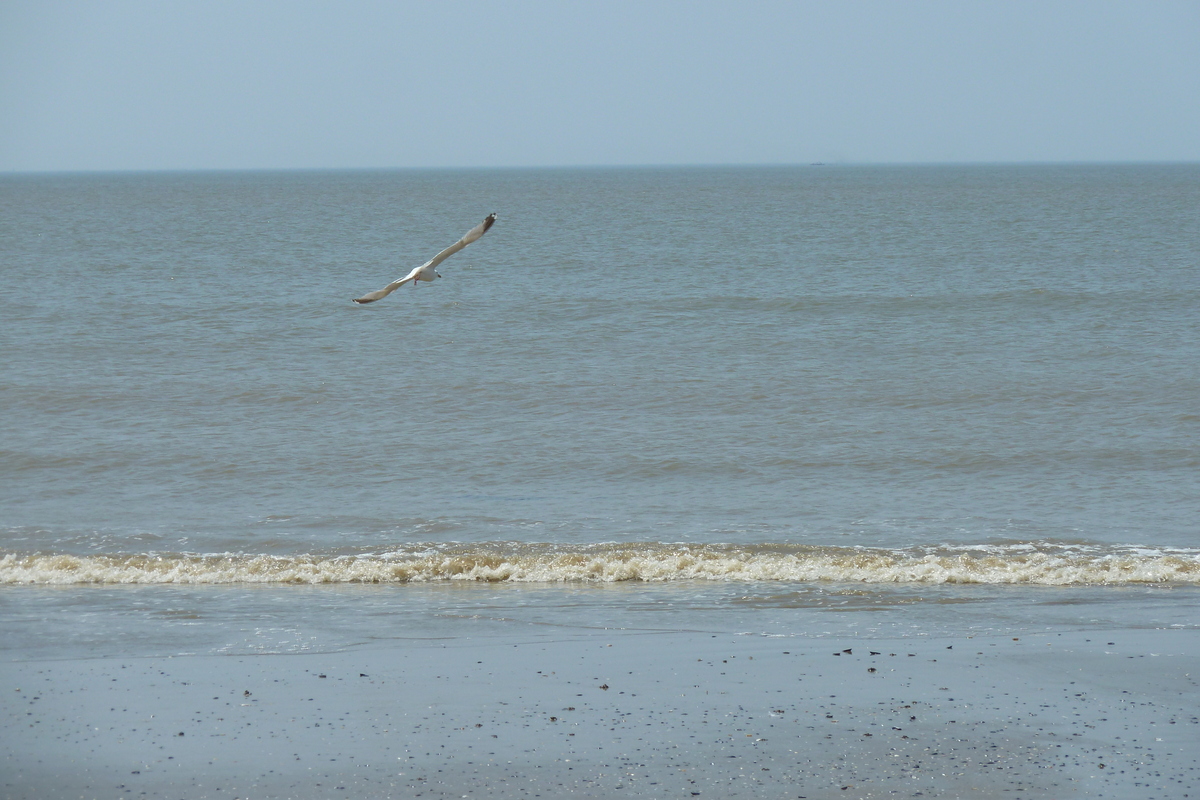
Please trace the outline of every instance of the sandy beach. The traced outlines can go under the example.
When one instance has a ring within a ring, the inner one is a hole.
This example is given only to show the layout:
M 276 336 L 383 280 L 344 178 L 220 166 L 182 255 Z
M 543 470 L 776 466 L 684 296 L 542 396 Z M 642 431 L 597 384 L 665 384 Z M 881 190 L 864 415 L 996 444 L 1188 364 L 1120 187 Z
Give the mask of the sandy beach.
M 1001 637 L 876 639 L 806 639 L 685 632 L 588 631 L 511 637 L 412 640 L 330 654 L 12 661 L 0 668 L 3 714 L 0 795 L 6 798 L 391 798 L 660 797 L 664 798 L 1099 797 L 1182 798 L 1200 796 L 1199 632 L 1190 630 L 1121 630 Z

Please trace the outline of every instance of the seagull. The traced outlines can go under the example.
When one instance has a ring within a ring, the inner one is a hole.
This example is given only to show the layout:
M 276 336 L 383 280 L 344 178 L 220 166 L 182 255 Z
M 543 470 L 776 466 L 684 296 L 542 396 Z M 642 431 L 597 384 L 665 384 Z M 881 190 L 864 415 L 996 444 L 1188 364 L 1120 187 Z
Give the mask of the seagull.
M 494 224 L 497 215 L 492 213 L 454 244 L 444 249 L 423 265 L 415 268 L 406 276 L 389 284 L 383 288 L 354 299 L 354 303 L 367 304 L 381 299 L 407 283 L 412 282 L 415 288 L 418 281 L 432 281 L 442 276 L 434 269 L 444 260 L 479 239 Z

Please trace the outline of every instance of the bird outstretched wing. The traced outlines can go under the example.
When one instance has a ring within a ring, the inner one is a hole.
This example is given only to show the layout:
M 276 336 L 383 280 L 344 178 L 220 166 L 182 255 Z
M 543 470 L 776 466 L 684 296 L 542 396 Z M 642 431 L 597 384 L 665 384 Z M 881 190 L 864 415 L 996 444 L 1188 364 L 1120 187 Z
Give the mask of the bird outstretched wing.
M 478 240 L 494 223 L 496 219 L 496 214 L 492 213 L 469 231 L 457 242 L 441 251 L 423 266 L 435 267 L 450 256 L 458 252 L 470 244 Z
M 492 213 L 469 231 L 457 242 L 441 251 L 426 263 L 414 269 L 405 277 L 389 284 L 383 288 L 354 299 L 355 303 L 364 304 L 379 300 L 409 282 L 416 280 L 422 270 L 434 268 L 447 258 L 481 238 L 494 223 L 497 215 Z
M 421 268 L 420 267 L 415 268 L 404 278 L 394 281 L 381 289 L 374 291 L 355 299 L 354 302 L 361 304 L 370 303 L 382 299 L 392 292 L 404 285 L 415 280 Z

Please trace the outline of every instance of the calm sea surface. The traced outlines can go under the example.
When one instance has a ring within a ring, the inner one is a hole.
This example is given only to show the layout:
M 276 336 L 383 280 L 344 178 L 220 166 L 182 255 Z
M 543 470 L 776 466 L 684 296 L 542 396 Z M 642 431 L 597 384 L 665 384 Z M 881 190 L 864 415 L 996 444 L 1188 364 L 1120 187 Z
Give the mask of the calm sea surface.
M 704 629 L 800 636 L 1200 624 L 1200 165 L 1066 166 L 844 167 L 49 175 L 0 177 L 0 624 L 3 655 L 303 651 L 418 635 L 526 635 L 534 626 Z M 419 265 L 494 210 L 500 219 L 486 236 L 439 267 L 444 278 L 360 307 L 350 301 Z

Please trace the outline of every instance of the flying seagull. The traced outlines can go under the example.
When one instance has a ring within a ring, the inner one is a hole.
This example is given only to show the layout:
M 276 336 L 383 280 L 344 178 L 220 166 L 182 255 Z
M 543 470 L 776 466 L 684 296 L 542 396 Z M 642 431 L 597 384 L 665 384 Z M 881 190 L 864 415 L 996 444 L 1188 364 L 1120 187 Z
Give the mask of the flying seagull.
M 479 239 L 495 222 L 496 214 L 492 213 L 454 244 L 444 249 L 423 265 L 415 268 L 406 276 L 389 284 L 383 288 L 354 299 L 355 303 L 364 304 L 380 300 L 406 283 L 413 282 L 414 288 L 417 281 L 432 281 L 442 276 L 434 269 L 444 260 Z

